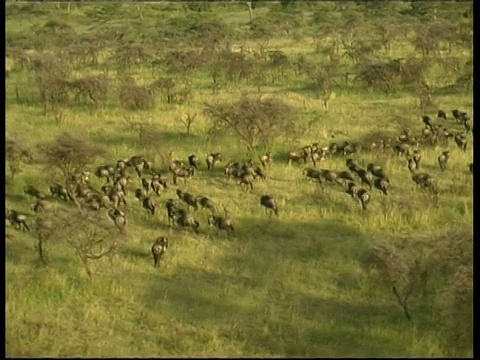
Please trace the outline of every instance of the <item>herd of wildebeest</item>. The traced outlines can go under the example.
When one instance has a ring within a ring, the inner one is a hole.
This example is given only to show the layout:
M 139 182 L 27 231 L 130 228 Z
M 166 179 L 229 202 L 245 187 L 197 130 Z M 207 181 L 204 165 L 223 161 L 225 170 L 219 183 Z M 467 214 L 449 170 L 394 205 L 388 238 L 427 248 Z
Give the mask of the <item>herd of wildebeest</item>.
M 452 118 L 463 125 L 465 131 L 453 133 L 447 130 L 447 114 L 439 109 L 436 122 L 426 115 L 421 118 L 425 125 L 420 132 L 415 133 L 405 128 L 397 138 L 383 138 L 365 143 L 355 142 L 331 143 L 325 147 L 316 143 L 288 153 L 288 163 L 312 161 L 313 167 L 303 168 L 303 174 L 306 178 L 318 182 L 323 189 L 325 184 L 336 184 L 342 186 L 346 194 L 359 203 L 365 212 L 370 201 L 370 191 L 375 188 L 385 195 L 389 193 L 390 180 L 386 169 L 371 162 L 365 167 L 349 156 L 365 151 L 393 151 L 399 159 L 403 159 L 413 182 L 433 196 L 439 195 L 435 178 L 426 172 L 420 172 L 422 155 L 420 145 L 446 146 L 452 137 L 459 149 L 466 151 L 468 134 L 473 134 L 469 115 L 465 112 L 453 109 Z M 103 165 L 96 168 L 94 175 L 105 182 L 99 190 L 89 184 L 90 171 L 78 170 L 64 186 L 58 183 L 52 184 L 49 189 L 52 198 L 56 197 L 65 202 L 74 202 L 84 208 L 94 211 L 106 209 L 107 215 L 120 230 L 127 225 L 125 213 L 120 208 L 127 205 L 130 184 L 136 182 L 129 174 L 129 169 L 133 169 L 139 177 L 138 187 L 132 192 L 143 208 L 153 216 L 157 210 L 157 198 L 169 188 L 167 171 L 158 171 L 145 157 L 136 155 L 128 159 L 117 160 L 116 165 Z M 211 198 L 201 195 L 196 196 L 177 188 L 176 193 L 177 199 L 169 198 L 164 203 L 167 214 L 168 225 L 192 230 L 197 234 L 200 224 L 190 210 L 205 209 L 209 211 L 208 225 L 229 232 L 234 230 L 234 224 L 224 207 L 224 217 L 218 214 L 217 204 Z M 259 157 L 259 163 L 251 159 L 241 162 L 231 160 L 225 165 L 224 176 L 237 179 L 239 184 L 247 191 L 253 189 L 256 180 L 267 180 L 267 173 L 273 162 L 273 155 L 269 152 Z M 172 184 L 177 185 L 177 179 L 182 178 L 186 185 L 187 179 L 194 177 L 200 167 L 200 158 L 191 154 L 186 160 L 172 160 L 168 167 L 168 172 L 172 175 Z M 49 211 L 50 205 L 46 195 L 40 190 L 30 185 L 26 185 L 23 192 L 37 199 L 31 210 L 37 213 Z M 17 229 L 29 230 L 27 214 L 11 209 L 6 209 L 6 219 Z M 342 155 L 345 159 L 346 171 L 333 171 L 326 169 L 317 170 L 316 166 L 327 158 Z M 162 236 L 156 239 L 151 249 L 155 266 L 159 266 L 162 257 L 168 247 L 168 237 Z M 259 204 L 272 213 L 278 216 L 279 211 L 277 199 L 265 193 L 260 197 Z M 221 153 L 211 153 L 205 159 L 208 172 L 224 160 Z M 450 152 L 446 149 L 438 155 L 438 164 L 441 171 L 445 171 L 448 167 Z M 468 165 L 468 170 L 473 174 L 473 162 Z

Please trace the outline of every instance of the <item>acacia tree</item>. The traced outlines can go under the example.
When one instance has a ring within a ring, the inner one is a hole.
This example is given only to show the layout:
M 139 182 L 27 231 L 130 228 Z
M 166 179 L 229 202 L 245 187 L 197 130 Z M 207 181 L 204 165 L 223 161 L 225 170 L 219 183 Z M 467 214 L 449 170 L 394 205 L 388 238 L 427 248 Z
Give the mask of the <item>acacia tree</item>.
M 253 152 L 255 147 L 259 145 L 266 149 L 271 145 L 274 140 L 282 137 L 286 140 L 294 140 L 303 133 L 304 129 L 297 121 L 297 110 L 281 100 L 274 98 L 262 99 L 260 96 L 256 98 L 243 96 L 240 100 L 234 103 L 227 103 L 205 104 L 204 112 L 212 121 L 209 133 L 213 136 L 222 132 L 228 131 L 233 133 L 241 143 L 245 145 L 248 151 Z
M 37 249 L 40 260 L 43 264 L 47 263 L 45 255 L 45 246 L 46 242 L 66 245 L 68 247 L 73 250 L 75 254 L 81 262 L 88 276 L 91 278 L 93 273 L 91 267 L 92 262 L 115 255 L 125 234 L 110 221 L 107 216 L 99 212 L 83 209 L 78 202 L 77 207 L 52 210 L 37 215 L 35 226 L 37 237 Z
M 25 145 L 25 143 L 18 135 L 9 136 L 6 140 L 6 146 L 5 153 L 6 159 L 10 173 L 11 179 L 13 181 L 16 175 L 20 174 L 23 170 L 23 165 L 29 163 L 33 160 L 31 150 Z
M 44 158 L 45 163 L 47 167 L 59 170 L 62 174 L 64 179 L 68 179 L 76 169 L 83 169 L 92 162 L 95 157 L 100 155 L 104 152 L 103 148 L 92 145 L 68 132 L 64 132 L 53 141 L 45 144 L 40 145 Z
M 406 319 L 410 320 L 414 318 L 415 313 L 412 309 L 415 302 L 421 301 L 431 309 L 439 310 L 433 312 L 431 316 L 438 316 L 439 329 L 444 340 L 443 346 L 445 353 L 449 356 L 470 356 L 473 346 L 473 234 L 471 226 L 466 226 L 437 234 L 421 235 L 406 239 L 401 243 L 395 243 L 384 241 L 375 241 L 370 244 L 363 263 L 369 270 L 369 275 L 372 280 L 377 279 L 394 296 L 404 312 Z

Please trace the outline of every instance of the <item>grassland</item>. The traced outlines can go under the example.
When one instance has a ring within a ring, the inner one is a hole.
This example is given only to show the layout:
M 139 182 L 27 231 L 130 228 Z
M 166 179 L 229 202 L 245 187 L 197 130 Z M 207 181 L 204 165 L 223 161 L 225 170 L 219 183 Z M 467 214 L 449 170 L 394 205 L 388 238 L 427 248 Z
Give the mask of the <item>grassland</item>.
M 6 240 L 6 356 L 23 357 L 77 356 L 96 357 L 298 357 L 376 357 L 445 356 L 444 339 L 441 330 L 436 292 L 411 299 L 411 321 L 407 321 L 390 288 L 362 265 L 361 259 L 370 242 L 378 239 L 394 243 L 473 225 L 473 180 L 467 165 L 473 160 L 472 145 L 464 152 L 450 142 L 451 160 L 448 172 L 440 172 L 436 160 L 444 146 L 423 147 L 423 169 L 437 178 L 440 195 L 437 204 L 414 186 L 404 162 L 387 153 L 363 153 L 357 157 L 365 164 L 372 161 L 386 167 L 393 183 L 388 198 L 373 190 L 371 205 L 365 215 L 341 188 L 333 186 L 322 191 L 320 187 L 305 180 L 298 165 L 288 166 L 281 155 L 287 151 L 316 141 L 327 145 L 334 133 L 339 140 L 357 139 L 375 132 L 398 135 L 404 126 L 422 129 L 421 115 L 413 89 L 400 89 L 393 94 L 338 85 L 327 112 L 322 101 L 308 90 L 308 81 L 289 72 L 275 83 L 264 83 L 262 93 L 280 98 L 300 110 L 299 122 L 310 123 L 310 129 L 298 143 L 275 143 L 273 149 L 274 163 L 265 182 L 256 182 L 254 191 L 246 193 L 237 185 L 225 179 L 220 168 L 208 174 L 203 167 L 191 181 L 177 186 L 195 194 L 204 194 L 225 205 L 237 228 L 231 236 L 207 227 L 207 213 L 199 211 L 200 235 L 168 228 L 163 208 L 153 218 L 145 213 L 130 194 L 128 208 L 128 240 L 114 260 L 97 260 L 92 280 L 88 278 L 72 250 L 62 243 L 48 244 L 48 266 L 41 266 L 34 248 L 35 234 L 13 231 L 7 224 L 7 231 L 15 237 Z M 245 150 L 231 136 L 207 137 L 209 119 L 201 113 L 205 102 L 236 100 L 243 93 L 257 93 L 257 86 L 247 81 L 234 85 L 226 82 L 218 94 L 212 95 L 209 76 L 200 70 L 190 75 L 194 96 L 182 105 L 156 101 L 155 109 L 131 112 L 120 107 L 113 90 L 106 105 L 95 108 L 88 102 L 72 102 L 44 115 L 43 106 L 30 100 L 38 95 L 27 71 L 17 69 L 7 50 L 6 135 L 22 134 L 31 145 L 53 140 L 65 130 L 105 148 L 107 152 L 94 166 L 145 153 L 157 165 L 163 155 L 173 150 L 175 157 L 184 159 L 193 152 L 203 158 L 208 152 L 221 151 L 227 159 L 245 159 Z M 6 20 L 7 37 L 28 39 L 32 30 L 53 18 L 63 18 L 78 34 L 93 33 L 93 14 L 101 14 L 102 5 L 85 4 L 69 7 L 52 4 L 24 6 L 21 12 L 10 3 Z M 24 172 L 6 186 L 6 205 L 31 215 L 31 200 L 23 192 L 23 185 L 30 184 L 46 190 L 56 175 L 46 173 L 41 165 L 26 165 Z M 447 111 L 457 108 L 472 112 L 473 98 L 470 90 L 443 91 L 446 79 L 440 68 L 432 66 L 429 77 L 436 86 L 434 100 L 438 107 Z M 267 49 L 283 51 L 289 58 L 300 52 L 316 60 L 319 56 L 309 35 L 299 40 L 279 34 L 270 38 Z M 155 16 L 172 16 L 185 10 L 178 4 L 149 4 L 142 15 L 144 27 L 154 28 Z M 106 50 L 99 57 L 99 67 L 75 67 L 71 72 L 72 78 L 103 72 L 112 78 L 116 75 Z M 160 269 L 153 268 L 150 250 L 153 240 L 161 234 L 170 237 L 170 248 Z M 220 6 L 214 11 L 229 18 L 232 27 L 243 28 L 248 22 L 247 8 Z M 146 147 L 125 119 L 144 122 L 156 129 L 154 147 Z M 140 10 L 136 4 L 123 4 L 118 12 L 105 19 L 104 27 L 127 24 L 126 15 Z M 280 217 L 266 217 L 258 201 L 265 192 L 279 199 Z M 154 76 L 148 67 L 140 64 L 131 71 L 137 83 L 149 83 Z M 416 52 L 404 38 L 394 42 L 392 58 Z M 199 113 L 188 136 L 178 119 L 186 113 Z M 344 171 L 344 158 L 328 158 L 320 167 Z M 454 54 L 464 63 L 472 54 L 460 46 Z M 247 37 L 237 42 L 256 49 L 260 42 Z M 447 126 L 453 131 L 462 131 L 462 126 L 450 119 Z M 255 9 L 255 17 L 269 12 L 266 4 Z M 174 197 L 175 185 L 158 202 Z M 101 187 L 101 181 L 92 177 L 92 186 Z M 427 112 L 434 118 L 437 109 L 432 107 Z M 459 355 L 472 356 L 471 347 Z

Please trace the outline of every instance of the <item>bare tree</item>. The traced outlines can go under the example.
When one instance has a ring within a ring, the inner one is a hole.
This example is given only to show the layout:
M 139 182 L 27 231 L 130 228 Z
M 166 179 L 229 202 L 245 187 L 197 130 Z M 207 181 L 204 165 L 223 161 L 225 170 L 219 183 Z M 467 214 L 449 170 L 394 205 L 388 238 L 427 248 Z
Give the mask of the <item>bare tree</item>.
M 190 134 L 191 127 L 197 115 L 197 112 L 195 112 L 192 116 L 190 113 L 186 113 L 182 118 L 181 116 L 181 121 L 185 126 L 187 131 L 187 135 L 191 135 Z

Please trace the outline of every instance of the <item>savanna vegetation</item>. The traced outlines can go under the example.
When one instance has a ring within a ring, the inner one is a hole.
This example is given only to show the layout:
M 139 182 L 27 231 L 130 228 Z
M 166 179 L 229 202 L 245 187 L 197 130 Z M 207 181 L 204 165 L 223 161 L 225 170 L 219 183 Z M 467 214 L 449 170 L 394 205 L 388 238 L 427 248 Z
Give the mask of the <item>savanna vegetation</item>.
M 473 135 L 472 63 L 473 3 L 449 1 L 359 2 L 169 2 L 147 3 L 18 2 L 6 1 L 6 355 L 14 357 L 86 356 L 91 357 L 269 357 L 376 357 L 473 356 Z

